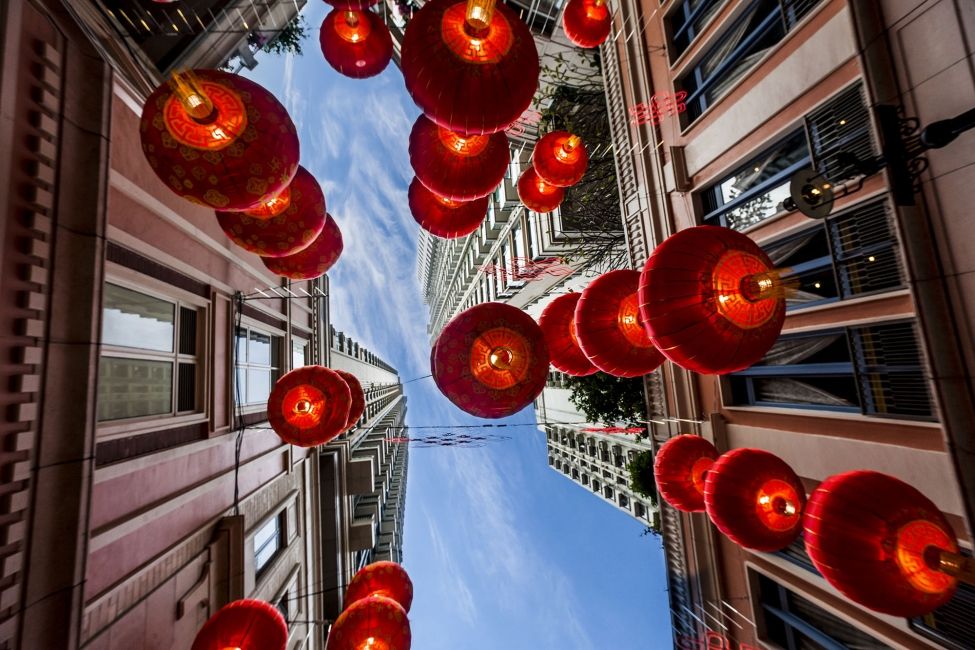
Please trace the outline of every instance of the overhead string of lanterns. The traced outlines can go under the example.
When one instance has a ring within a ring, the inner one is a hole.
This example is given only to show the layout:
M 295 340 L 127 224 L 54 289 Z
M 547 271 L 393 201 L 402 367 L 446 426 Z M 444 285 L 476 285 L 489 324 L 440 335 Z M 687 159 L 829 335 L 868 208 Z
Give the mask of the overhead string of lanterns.
M 911 618 L 928 614 L 950 601 L 960 580 L 975 585 L 975 561 L 960 554 L 957 538 L 946 518 L 930 500 L 912 486 L 890 475 L 863 470 L 840 473 L 821 482 L 807 498 L 801 479 L 783 460 L 764 450 L 738 447 L 720 456 L 712 444 L 700 437 L 684 434 L 670 439 L 658 449 L 653 468 L 659 495 L 671 506 L 683 512 L 704 512 L 724 535 L 743 548 L 771 552 L 783 549 L 803 535 L 807 552 L 815 568 L 832 586 L 859 605 L 887 615 Z

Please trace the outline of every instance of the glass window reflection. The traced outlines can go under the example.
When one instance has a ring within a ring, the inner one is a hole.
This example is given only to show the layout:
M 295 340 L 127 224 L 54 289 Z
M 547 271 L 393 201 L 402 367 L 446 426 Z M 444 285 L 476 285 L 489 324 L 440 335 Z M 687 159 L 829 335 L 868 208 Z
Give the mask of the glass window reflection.
M 102 327 L 102 344 L 170 352 L 174 350 L 175 307 L 173 303 L 162 300 L 108 282 L 104 286 Z

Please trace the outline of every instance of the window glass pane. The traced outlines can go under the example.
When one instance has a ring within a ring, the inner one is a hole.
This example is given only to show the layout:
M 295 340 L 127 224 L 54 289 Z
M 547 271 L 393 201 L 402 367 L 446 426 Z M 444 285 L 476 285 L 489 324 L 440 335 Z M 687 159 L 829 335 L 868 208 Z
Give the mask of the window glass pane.
M 174 314 L 175 306 L 171 303 L 116 285 L 106 283 L 104 289 L 103 304 L 102 343 L 106 344 L 169 352 L 173 351 L 174 327 Z
M 266 401 L 271 391 L 271 369 L 257 369 L 249 368 L 247 372 L 245 404 L 254 404 Z
M 197 310 L 190 308 L 180 307 L 180 320 L 178 350 L 180 354 L 189 355 L 196 355 L 197 331 Z
M 98 394 L 98 421 L 104 421 L 172 413 L 173 373 L 173 364 L 169 362 L 109 357 L 101 357 L 99 367 Z
M 255 571 L 258 572 L 265 568 L 281 547 L 281 539 L 280 516 L 276 516 L 256 533 L 254 538 L 255 560 Z
M 292 368 L 298 368 L 306 365 L 306 344 L 298 341 L 293 341 L 292 346 Z
M 247 362 L 250 364 L 265 365 L 271 365 L 271 337 L 256 331 L 250 331 L 249 333 Z
M 236 357 L 237 363 L 247 363 L 247 331 L 242 328 L 238 328 L 235 335 Z
M 178 364 L 178 381 L 177 412 L 196 411 L 196 364 L 192 363 L 181 363 Z

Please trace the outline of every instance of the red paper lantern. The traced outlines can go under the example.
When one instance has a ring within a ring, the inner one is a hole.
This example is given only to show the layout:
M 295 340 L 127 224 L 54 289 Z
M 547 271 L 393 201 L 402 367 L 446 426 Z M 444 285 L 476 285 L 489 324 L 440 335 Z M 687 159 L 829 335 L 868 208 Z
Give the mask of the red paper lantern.
M 537 176 L 547 183 L 559 187 L 568 187 L 574 185 L 580 181 L 584 175 L 588 166 L 588 154 L 580 137 L 565 131 L 555 131 L 547 134 L 538 140 L 533 150 L 532 163 Z
M 439 125 L 463 134 L 493 133 L 504 129 L 516 120 L 529 106 L 538 85 L 539 69 L 538 53 L 531 32 L 512 9 L 493 0 L 472 0 L 468 3 L 456 0 L 432 0 L 415 13 L 407 26 L 402 45 L 401 67 L 408 92 L 426 116 Z
M 352 400 L 348 384 L 338 373 L 322 366 L 313 365 L 294 369 L 277 380 L 268 399 L 268 421 L 274 430 L 285 442 L 301 447 L 309 447 L 324 444 L 344 432 Z
M 947 603 L 953 596 L 957 586 L 956 578 L 936 568 L 940 551 L 958 554 L 957 539 L 950 525 L 934 503 L 913 487 L 893 477 L 873 471 L 853 471 L 829 477 L 810 496 L 804 519 L 806 550 L 813 563 L 827 581 L 850 599 L 870 609 L 893 616 L 911 618 L 927 614 Z
M 580 348 L 594 366 L 605 373 L 618 377 L 636 377 L 649 373 L 660 365 L 664 358 L 653 345 L 641 324 L 637 301 L 637 295 L 640 273 L 634 270 L 614 270 L 597 277 L 583 291 L 576 307 L 574 318 Z
M 705 483 L 705 500 L 707 513 L 718 529 L 739 546 L 755 550 L 772 552 L 786 547 L 798 537 L 802 529 L 802 513 L 805 503 L 805 491 L 800 480 L 791 467 L 775 455 L 759 449 L 742 448 L 731 450 L 717 459 L 707 473 Z
M 415 177 L 408 188 L 408 202 L 412 216 L 423 229 L 438 237 L 451 239 L 465 236 L 475 231 L 483 221 L 486 215 L 489 198 L 485 197 L 471 201 L 455 201 L 441 197 L 427 189 Z
M 194 203 L 222 210 L 249 210 L 278 195 L 288 186 L 298 167 L 299 145 L 296 129 L 287 112 L 274 96 L 259 85 L 240 76 L 214 70 L 195 70 L 173 76 L 173 81 L 158 87 L 145 102 L 140 124 L 142 148 L 151 168 L 173 192 Z
M 699 226 L 680 231 L 667 239 L 654 250 L 644 266 L 640 283 L 640 309 L 644 325 L 655 345 L 666 357 L 683 368 L 704 374 L 726 374 L 747 368 L 761 359 L 777 339 L 784 323 L 785 303 L 781 282 L 766 254 L 748 237 L 731 229 L 713 226 Z
M 319 184 L 307 170 L 300 166 L 291 183 L 281 195 L 272 198 L 255 211 L 237 212 L 216 211 L 217 220 L 225 233 L 233 242 L 248 251 L 266 257 L 281 257 L 297 253 L 310 245 L 320 234 L 326 222 L 325 199 Z
M 349 430 L 352 426 L 356 424 L 363 414 L 365 407 L 365 401 L 364 392 L 361 384 L 357 377 L 351 373 L 337 369 L 332 369 L 341 376 L 348 386 L 351 396 L 350 408 L 346 423 L 343 431 Z
M 562 25 L 566 36 L 573 44 L 583 48 L 593 48 L 602 44 L 606 39 L 610 31 L 612 18 L 605 0 L 569 0 L 563 13 Z
M 599 371 L 586 356 L 579 347 L 574 316 L 576 306 L 581 296 L 579 293 L 569 293 L 556 298 L 545 307 L 539 319 L 538 323 L 543 333 L 549 351 L 551 365 L 560 371 L 572 376 L 587 376 Z
M 320 45 L 326 61 L 339 73 L 352 78 L 365 78 L 377 75 L 387 67 L 392 57 L 393 46 L 390 32 L 379 15 L 368 10 L 346 9 L 335 8 L 326 16 L 320 30 Z
M 298 281 L 315 279 L 321 276 L 331 268 L 341 255 L 343 248 L 343 242 L 341 232 L 331 215 L 326 214 L 325 224 L 320 234 L 311 244 L 298 252 L 284 257 L 261 257 L 262 262 L 271 271 L 277 275 Z
M 410 161 L 417 177 L 424 186 L 439 196 L 458 201 L 468 201 L 488 196 L 501 183 L 508 168 L 510 154 L 507 137 L 503 132 L 486 135 L 463 135 L 437 125 L 422 114 L 416 120 L 410 135 L 409 146 Z
M 456 406 L 473 415 L 486 418 L 500 418 L 516 413 L 529 404 L 541 393 L 548 375 L 549 358 L 542 331 L 530 316 L 519 309 L 502 303 L 490 302 L 477 305 L 457 315 L 444 327 L 431 352 L 432 373 L 439 390 Z
M 269 603 L 259 600 L 243 599 L 229 603 L 217 611 L 203 626 L 197 634 L 190 650 L 286 650 L 288 637 L 287 623 L 278 609 Z
M 534 168 L 530 167 L 520 175 L 517 184 L 517 191 L 520 199 L 527 208 L 538 213 L 547 213 L 557 208 L 561 203 L 564 197 L 564 189 L 547 183 L 538 176 Z
M 326 650 L 409 650 L 411 643 L 411 634 L 409 621 L 403 607 L 393 599 L 381 596 L 369 596 L 350 605 L 342 612 L 330 629 L 326 645 Z
M 357 572 L 348 586 L 345 599 L 346 607 L 362 599 L 375 595 L 381 596 L 395 600 L 408 614 L 413 598 L 413 585 L 405 569 L 398 563 L 386 561 L 372 563 L 364 567 Z
M 705 510 L 704 492 L 705 488 L 705 476 L 719 455 L 714 445 L 700 436 L 685 434 L 672 437 L 658 449 L 654 464 L 654 472 L 658 493 L 666 502 L 676 509 L 685 512 L 697 512 Z
M 323 0 L 328 4 L 338 9 L 342 9 L 365 10 L 369 7 L 378 3 L 378 0 Z

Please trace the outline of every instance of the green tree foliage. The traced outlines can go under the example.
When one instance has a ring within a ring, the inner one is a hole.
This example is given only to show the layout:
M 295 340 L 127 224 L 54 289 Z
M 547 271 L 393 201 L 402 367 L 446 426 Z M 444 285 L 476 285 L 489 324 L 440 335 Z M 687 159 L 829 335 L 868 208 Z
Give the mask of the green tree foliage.
M 568 377 L 566 381 L 570 391 L 570 402 L 583 413 L 589 422 L 611 425 L 624 422 L 627 426 L 645 426 L 642 422 L 646 417 L 646 408 L 642 378 L 618 378 L 600 372 L 584 377 Z
M 307 35 L 306 29 L 308 24 L 304 21 L 303 16 L 299 14 L 284 27 L 280 31 L 275 38 L 264 45 L 261 49 L 265 52 L 277 54 L 281 54 L 292 53 L 296 55 L 302 55 L 302 48 L 301 44 L 303 40 Z
M 630 475 L 630 485 L 634 492 L 638 493 L 650 499 L 652 503 L 656 503 L 657 499 L 657 495 L 653 469 L 654 458 L 650 450 L 645 450 L 636 455 L 631 462 L 627 464 L 627 469 Z

